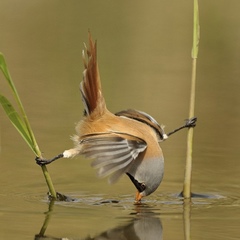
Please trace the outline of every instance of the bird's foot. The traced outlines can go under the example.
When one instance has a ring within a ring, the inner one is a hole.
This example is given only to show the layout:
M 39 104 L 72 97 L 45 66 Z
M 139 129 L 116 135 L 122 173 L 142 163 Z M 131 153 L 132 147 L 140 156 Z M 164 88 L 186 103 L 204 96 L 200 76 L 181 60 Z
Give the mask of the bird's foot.
M 43 166 L 49 164 L 58 159 L 63 157 L 64 156 L 62 153 L 58 155 L 53 158 L 48 160 L 37 156 L 35 159 L 36 163 L 41 166 Z
M 38 165 L 43 166 L 51 163 L 53 161 L 45 159 L 38 157 L 36 157 L 35 160 Z
M 198 117 L 193 117 L 191 118 L 186 120 L 185 127 L 191 128 L 189 127 L 195 127 L 196 126 L 197 118 Z

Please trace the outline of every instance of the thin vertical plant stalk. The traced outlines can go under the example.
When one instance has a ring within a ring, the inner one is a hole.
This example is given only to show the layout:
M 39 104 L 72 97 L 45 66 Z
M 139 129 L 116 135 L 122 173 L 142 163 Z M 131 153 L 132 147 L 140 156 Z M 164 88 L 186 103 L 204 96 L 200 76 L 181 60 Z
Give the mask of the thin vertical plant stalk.
M 51 198 L 56 199 L 57 199 L 57 194 L 55 190 L 54 186 L 49 173 L 46 166 L 41 166 L 42 171 L 46 181 L 49 191 L 51 195 Z M 39 156 L 41 156 L 40 154 Z
M 193 13 L 194 11 L 193 24 L 193 38 L 192 59 L 192 67 L 191 86 L 190 101 L 189 118 L 194 117 L 195 99 L 196 79 L 197 61 L 198 51 L 198 47 L 200 35 L 199 19 L 198 0 L 194 0 Z M 183 189 L 183 197 L 186 198 L 191 198 L 191 187 L 192 165 L 192 159 L 193 137 L 193 128 L 189 128 L 187 138 L 187 152 L 185 169 L 185 173 Z
M 28 143 L 34 153 L 39 157 L 41 157 L 41 152 L 39 148 L 33 132 L 32 130 L 25 111 L 23 105 L 19 96 L 16 88 L 13 81 L 12 80 L 4 57 L 0 52 L 0 68 L 2 71 L 12 91 L 19 109 L 22 116 L 22 119 L 24 123 L 24 128 L 27 135 L 30 139 Z M 55 190 L 49 173 L 46 167 L 47 166 L 41 166 L 42 171 L 49 189 L 50 194 L 53 199 L 57 199 L 57 194 Z M 1 97 L 1 103 L 7 103 L 8 107 L 5 108 L 11 109 L 10 108 L 10 102 L 6 101 L 8 100 L 2 96 Z M 15 115 L 16 117 L 16 112 Z

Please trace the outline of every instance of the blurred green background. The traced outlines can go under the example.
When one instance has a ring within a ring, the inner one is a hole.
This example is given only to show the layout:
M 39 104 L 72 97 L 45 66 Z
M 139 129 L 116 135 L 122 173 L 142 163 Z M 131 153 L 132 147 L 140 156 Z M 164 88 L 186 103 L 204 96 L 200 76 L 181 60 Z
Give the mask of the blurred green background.
M 83 66 L 81 56 L 84 42 L 88 42 L 88 29 L 97 40 L 98 50 L 98 59 L 103 91 L 109 109 L 113 112 L 129 108 L 133 108 L 147 112 L 161 124 L 165 124 L 167 132 L 182 124 L 188 115 L 190 93 L 193 1 L 166 0 L 156 1 L 121 1 L 100 0 L 85 1 L 67 0 L 36 1 L 0 0 L 0 50 L 5 55 L 11 74 L 24 105 L 41 150 L 45 157 L 51 157 L 73 146 L 69 137 L 75 133 L 75 124 L 81 119 L 83 108 L 78 87 L 82 77 Z M 201 30 L 197 72 L 196 101 L 196 114 L 198 122 L 194 132 L 193 173 L 193 191 L 223 196 L 232 199 L 239 198 L 239 165 L 240 113 L 239 107 L 240 95 L 239 67 L 240 59 L 240 17 L 239 12 L 240 2 L 236 0 L 227 1 L 221 0 L 215 1 L 201 0 L 199 5 Z M 2 171 L 0 181 L 2 200 L 0 207 L 4 213 L 11 209 L 11 214 L 3 215 L 9 219 L 3 229 L 10 223 L 25 229 L 19 222 L 26 218 L 26 213 L 14 215 L 31 204 L 32 208 L 28 213 L 32 214 L 37 209 L 47 207 L 38 199 L 43 199 L 47 190 L 41 171 L 35 164 L 34 156 L 11 125 L 2 109 L 0 109 L 0 162 Z M 95 193 L 108 198 L 133 198 L 135 189 L 127 177 L 123 177 L 118 183 L 112 186 L 108 185 L 106 179 L 100 180 L 96 178 L 94 170 L 90 166 L 89 161 L 80 157 L 73 159 L 60 161 L 48 167 L 57 191 L 67 194 L 90 196 Z M 181 191 L 185 164 L 186 140 L 185 130 L 161 144 L 165 158 L 165 177 L 159 189 L 147 199 L 163 199 Z M 8 87 L 1 73 L 0 78 L 0 92 L 12 100 Z M 170 223 L 164 221 L 167 236 L 175 236 Z M 216 222 L 218 240 L 226 222 Z M 10 239 L 15 233 L 6 230 L 3 237 Z M 239 210 L 234 211 L 234 215 L 229 214 L 235 219 L 239 219 Z M 20 237 L 31 235 L 30 228 Z M 216 236 L 209 229 L 211 240 Z M 204 227 L 193 231 L 197 235 Z M 91 221 L 86 221 L 86 226 L 91 227 Z M 227 219 L 223 210 L 223 216 L 217 218 Z M 210 220 L 210 214 L 206 214 L 206 219 Z M 17 198 L 18 203 L 9 201 Z M 32 219 L 37 222 L 38 217 Z M 102 231 L 100 227 L 96 232 Z

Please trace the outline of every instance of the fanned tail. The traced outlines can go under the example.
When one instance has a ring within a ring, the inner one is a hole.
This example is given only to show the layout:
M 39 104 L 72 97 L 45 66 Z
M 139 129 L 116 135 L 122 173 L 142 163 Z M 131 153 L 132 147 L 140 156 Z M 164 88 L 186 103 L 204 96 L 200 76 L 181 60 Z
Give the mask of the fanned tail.
M 90 115 L 88 116 L 94 115 L 95 118 L 97 114 L 98 115 L 101 116 L 104 112 L 106 108 L 104 97 L 102 95 L 100 77 L 98 69 L 97 58 L 97 47 L 96 42 L 94 43 L 91 36 L 90 31 L 89 34 L 89 47 L 88 49 L 85 45 L 85 51 L 83 49 L 83 57 L 84 67 L 83 76 L 83 80 L 80 85 L 80 89 L 85 110 L 84 115 Z M 85 52 L 88 56 L 86 58 Z

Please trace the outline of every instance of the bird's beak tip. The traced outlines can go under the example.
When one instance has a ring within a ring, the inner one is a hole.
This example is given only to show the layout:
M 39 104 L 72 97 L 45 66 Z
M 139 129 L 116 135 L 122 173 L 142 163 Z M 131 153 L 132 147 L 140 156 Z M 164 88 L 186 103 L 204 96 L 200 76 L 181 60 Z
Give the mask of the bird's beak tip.
M 135 204 L 137 204 L 141 203 L 141 200 L 143 196 L 142 195 L 139 191 L 136 193 Z

